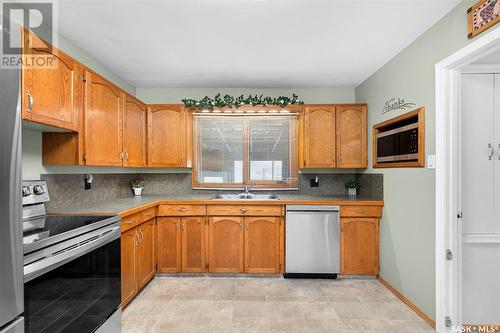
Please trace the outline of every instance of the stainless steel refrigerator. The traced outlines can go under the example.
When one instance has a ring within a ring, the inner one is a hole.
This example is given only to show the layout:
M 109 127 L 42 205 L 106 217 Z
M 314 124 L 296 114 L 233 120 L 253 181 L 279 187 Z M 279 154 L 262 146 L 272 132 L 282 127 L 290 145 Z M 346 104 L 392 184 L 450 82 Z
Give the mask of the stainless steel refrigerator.
M 21 130 L 20 107 L 20 70 L 0 68 L 0 273 L 0 333 L 16 333 L 24 332 L 23 307 L 23 256 L 21 215 L 22 217 L 21 198 Z M 3 37 L 5 26 L 1 23 L 5 21 L 0 14 L 0 23 Z

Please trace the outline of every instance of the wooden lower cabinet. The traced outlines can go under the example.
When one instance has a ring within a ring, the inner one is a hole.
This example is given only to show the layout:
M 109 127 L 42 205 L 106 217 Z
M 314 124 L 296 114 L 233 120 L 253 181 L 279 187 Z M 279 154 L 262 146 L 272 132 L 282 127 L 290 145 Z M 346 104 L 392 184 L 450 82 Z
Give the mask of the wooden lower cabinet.
M 181 268 L 181 236 L 180 229 L 181 217 L 161 217 L 157 219 L 157 229 L 158 253 L 157 257 L 158 271 L 164 273 L 180 272 Z
M 350 275 L 378 275 L 379 271 L 379 218 L 341 218 L 340 222 L 341 226 L 341 239 L 340 243 L 341 247 L 341 274 Z
M 206 251 L 205 243 L 206 239 L 205 234 L 205 217 L 182 217 L 181 220 L 182 228 L 181 247 L 182 249 L 181 254 L 182 258 L 181 269 L 182 272 L 205 272 L 206 268 L 206 261 L 205 257 Z
M 208 227 L 208 238 L 209 246 L 208 250 L 209 262 L 209 272 L 226 273 L 236 273 L 244 271 L 244 217 L 210 217 Z
M 244 271 L 247 273 L 278 273 L 280 269 L 279 264 L 280 258 L 279 254 L 280 244 L 280 239 L 279 235 L 280 229 L 280 217 L 245 217 L 245 260 Z
M 141 289 L 154 277 L 156 271 L 155 254 L 155 249 L 156 245 L 155 238 L 155 226 L 156 220 L 154 218 L 136 227 L 139 236 L 138 249 L 138 259 L 137 272 L 138 288 Z
M 156 272 L 155 257 L 155 251 L 156 245 L 155 238 L 155 220 L 154 218 L 141 224 L 122 233 L 121 238 L 121 260 L 122 268 L 121 276 L 122 306 L 126 306 L 135 296 L 154 276 Z
M 138 237 L 135 227 L 121 234 L 121 289 L 122 305 L 124 306 L 130 302 L 138 292 L 138 288 L 136 274 L 136 264 Z
M 158 254 L 157 258 L 158 264 L 158 271 L 163 273 L 184 272 L 205 272 L 206 258 L 206 253 L 205 216 L 195 216 L 193 217 L 162 217 L 158 218 Z

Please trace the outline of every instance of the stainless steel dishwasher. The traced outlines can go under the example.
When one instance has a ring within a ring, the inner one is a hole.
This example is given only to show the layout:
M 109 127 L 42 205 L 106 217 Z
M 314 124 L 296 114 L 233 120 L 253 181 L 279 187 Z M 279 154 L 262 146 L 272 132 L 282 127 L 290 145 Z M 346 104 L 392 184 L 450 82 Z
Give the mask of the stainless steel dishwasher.
M 295 205 L 286 205 L 286 266 L 284 278 L 304 278 L 308 277 L 315 278 L 336 278 L 340 270 L 339 225 L 339 206 Z

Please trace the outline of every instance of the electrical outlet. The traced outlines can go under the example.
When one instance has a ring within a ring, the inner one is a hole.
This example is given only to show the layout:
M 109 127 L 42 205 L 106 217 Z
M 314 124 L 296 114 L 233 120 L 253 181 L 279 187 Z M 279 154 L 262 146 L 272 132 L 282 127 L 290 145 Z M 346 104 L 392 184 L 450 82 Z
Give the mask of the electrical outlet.
M 310 180 L 310 186 L 313 187 L 319 187 L 319 178 L 317 175 L 315 178 Z
M 92 174 L 89 174 L 84 176 L 84 189 L 87 190 L 91 190 L 93 181 L 93 177 Z

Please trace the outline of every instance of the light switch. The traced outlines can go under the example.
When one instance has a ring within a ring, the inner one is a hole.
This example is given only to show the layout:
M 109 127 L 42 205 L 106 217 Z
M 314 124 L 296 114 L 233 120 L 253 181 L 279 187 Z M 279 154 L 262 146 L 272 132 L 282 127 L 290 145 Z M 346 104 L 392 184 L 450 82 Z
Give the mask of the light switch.
M 435 155 L 428 155 L 427 158 L 427 168 L 430 169 L 435 169 L 436 167 L 436 160 Z

